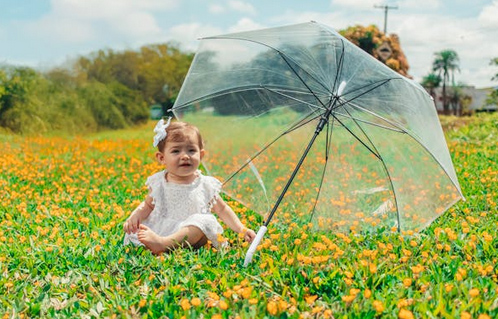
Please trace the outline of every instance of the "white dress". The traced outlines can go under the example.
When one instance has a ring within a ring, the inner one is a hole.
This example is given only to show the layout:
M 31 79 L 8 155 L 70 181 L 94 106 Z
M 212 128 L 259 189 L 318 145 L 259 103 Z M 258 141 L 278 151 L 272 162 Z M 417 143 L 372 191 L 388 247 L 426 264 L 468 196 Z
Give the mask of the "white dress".
M 180 184 L 168 182 L 165 178 L 167 171 L 165 170 L 148 177 L 146 184 L 149 189 L 149 194 L 153 200 L 154 208 L 148 217 L 141 222 L 160 236 L 167 236 L 176 232 L 183 227 L 192 225 L 198 227 L 206 235 L 207 239 L 212 242 L 213 246 L 218 247 L 218 234 L 223 233 L 223 228 L 211 212 L 212 205 L 219 198 L 219 194 L 221 190 L 221 182 L 214 177 L 204 176 L 198 169 L 196 179 L 190 184 Z M 138 239 L 136 233 L 132 234 L 125 234 L 124 245 L 131 243 L 137 245 L 142 245 Z

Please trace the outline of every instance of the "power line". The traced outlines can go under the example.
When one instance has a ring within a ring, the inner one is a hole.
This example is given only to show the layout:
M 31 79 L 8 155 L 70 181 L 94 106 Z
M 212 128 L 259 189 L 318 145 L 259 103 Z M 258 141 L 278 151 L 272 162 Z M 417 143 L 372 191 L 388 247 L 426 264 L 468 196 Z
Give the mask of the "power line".
M 384 9 L 384 34 L 388 35 L 387 34 L 387 21 L 388 11 L 391 9 L 398 9 L 398 6 L 380 5 L 374 5 L 374 7 L 380 9 Z

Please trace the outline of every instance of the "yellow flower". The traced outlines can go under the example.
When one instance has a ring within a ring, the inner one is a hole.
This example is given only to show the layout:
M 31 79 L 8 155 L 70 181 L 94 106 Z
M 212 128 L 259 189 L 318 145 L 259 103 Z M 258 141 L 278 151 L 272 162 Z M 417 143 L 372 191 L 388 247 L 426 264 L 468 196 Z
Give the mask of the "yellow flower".
M 138 306 L 140 307 L 138 308 L 142 308 L 145 307 L 146 303 L 146 300 L 145 299 L 141 299 Z
M 460 318 L 463 319 L 470 319 L 472 318 L 470 313 L 468 312 L 462 312 Z

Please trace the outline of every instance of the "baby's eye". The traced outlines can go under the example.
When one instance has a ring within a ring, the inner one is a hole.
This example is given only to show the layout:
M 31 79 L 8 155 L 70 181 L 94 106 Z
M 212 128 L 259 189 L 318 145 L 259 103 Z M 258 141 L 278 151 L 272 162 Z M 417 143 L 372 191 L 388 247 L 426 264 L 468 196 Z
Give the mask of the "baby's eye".
M 178 151 L 180 150 L 175 150 L 177 149 L 173 150 L 170 152 L 175 154 L 180 152 Z

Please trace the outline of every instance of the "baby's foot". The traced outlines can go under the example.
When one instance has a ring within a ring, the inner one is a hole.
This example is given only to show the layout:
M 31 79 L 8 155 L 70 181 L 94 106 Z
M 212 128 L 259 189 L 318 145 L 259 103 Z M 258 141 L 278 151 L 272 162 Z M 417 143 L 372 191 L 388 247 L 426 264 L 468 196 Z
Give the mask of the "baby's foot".
M 152 253 L 156 254 L 160 254 L 166 251 L 168 246 L 166 242 L 165 243 L 165 238 L 158 235 L 153 231 L 145 225 L 141 224 L 138 231 L 137 236 L 140 242 L 146 246 Z

